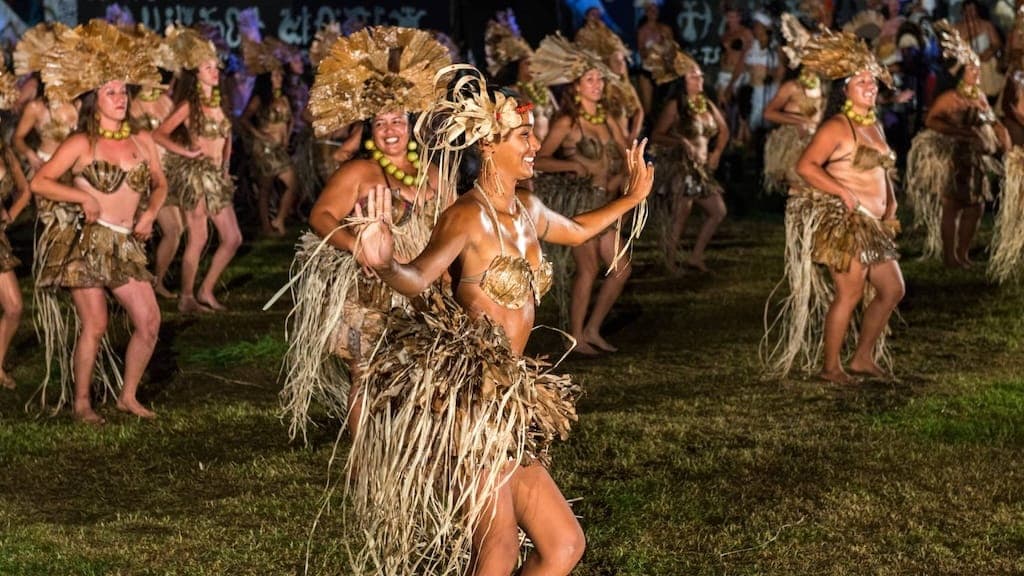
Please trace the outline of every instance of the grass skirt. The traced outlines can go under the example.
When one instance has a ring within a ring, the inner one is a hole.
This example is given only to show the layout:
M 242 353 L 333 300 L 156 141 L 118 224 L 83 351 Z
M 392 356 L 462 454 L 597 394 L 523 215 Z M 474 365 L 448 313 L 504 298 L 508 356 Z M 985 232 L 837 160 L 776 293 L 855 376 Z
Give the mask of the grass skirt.
M 35 257 L 33 264 L 33 304 L 36 333 L 44 345 L 45 371 L 41 384 L 28 403 L 38 402 L 41 408 L 51 407 L 54 414 L 74 398 L 72 361 L 80 327 L 80 319 L 67 291 L 56 289 L 64 284 L 63 263 L 76 262 L 81 274 L 70 274 L 70 279 L 95 280 L 104 274 L 116 277 L 137 272 L 137 265 L 116 266 L 103 258 L 96 270 L 88 270 L 88 257 L 82 258 L 81 242 L 85 241 L 97 249 L 102 249 L 112 238 L 101 231 L 90 232 L 86 240 L 86 229 L 100 227 L 92 224 L 80 229 L 80 210 L 76 204 L 58 203 L 38 198 Z M 123 385 L 120 369 L 120 362 L 109 343 L 109 336 L 105 334 L 102 338 L 92 381 L 100 385 L 103 396 L 116 395 Z M 50 396 L 51 381 L 55 370 L 58 389 L 55 399 Z M 142 252 L 142 271 L 149 275 L 145 270 L 145 256 Z M 135 259 L 133 247 L 131 259 Z M 111 253 L 118 249 L 111 247 Z
M 486 527 L 492 510 L 488 499 L 514 470 L 514 464 L 535 465 L 547 462 L 549 445 L 556 439 L 565 439 L 576 417 L 575 400 L 580 390 L 568 376 L 550 374 L 547 363 L 514 354 L 502 329 L 485 318 L 472 319 L 449 297 L 433 293 L 425 306 L 413 311 L 395 310 L 390 316 L 381 346 L 363 366 L 362 411 L 346 469 L 346 496 L 351 505 L 347 527 L 353 539 L 351 569 L 353 574 L 412 574 L 457 575 L 468 574 L 473 527 Z
M 999 211 L 996 217 L 990 249 L 991 254 L 987 270 L 989 278 L 999 283 L 1003 283 L 1018 277 L 1024 264 L 1024 188 L 1024 148 L 1015 146 L 1005 157 L 1005 185 L 1000 201 Z
M 201 198 L 205 198 L 207 213 L 211 215 L 217 214 L 225 208 L 233 206 L 235 187 L 231 178 L 224 175 L 223 171 L 205 158 L 192 159 L 168 152 L 165 156 L 164 165 L 168 182 L 168 199 L 174 198 L 169 205 L 180 205 L 185 212 L 193 211 Z
M 596 209 L 606 204 L 610 199 L 603 189 L 594 187 L 589 179 L 577 177 L 574 173 L 543 173 L 535 177 L 533 193 L 543 201 L 546 206 L 563 215 L 570 218 L 578 214 Z M 570 247 L 545 243 L 544 253 L 552 263 L 553 273 L 552 296 L 558 307 L 560 322 L 563 326 L 568 324 L 570 295 L 574 265 Z
M 711 173 L 707 171 L 706 166 L 696 163 L 686 151 L 682 145 L 671 147 L 659 147 L 658 154 L 658 163 L 655 178 L 654 189 L 657 194 L 671 198 L 682 196 L 693 198 L 705 198 L 717 194 L 722 194 L 724 190 Z
M 252 144 L 252 165 L 255 177 L 260 180 L 274 178 L 292 168 L 292 160 L 288 153 L 287 147 L 279 143 L 255 138 Z
M 802 180 L 795 170 L 797 162 L 810 142 L 813 134 L 805 133 L 799 126 L 786 124 L 780 126 L 768 134 L 765 142 L 764 153 L 764 181 L 765 189 L 771 193 L 786 194 L 790 186 L 801 185 Z
M 132 279 L 149 283 L 154 278 L 147 268 L 147 258 L 144 244 L 130 234 L 113 230 L 98 223 L 91 223 L 79 226 L 54 228 L 54 233 L 46 240 L 49 246 L 46 260 L 42 263 L 41 274 L 36 280 L 40 287 L 84 288 L 95 287 L 115 288 L 126 284 Z
M 792 190 L 786 212 L 785 276 L 769 297 L 765 312 L 765 334 L 759 349 L 768 377 L 786 377 L 796 364 L 807 374 L 820 372 L 823 350 L 825 317 L 835 294 L 829 278 L 829 269 L 846 272 L 855 257 L 866 266 L 899 258 L 894 237 L 898 231 L 898 221 L 884 222 L 858 212 L 850 212 L 839 198 L 807 187 Z M 891 368 L 892 363 L 886 345 L 887 327 L 876 346 L 875 360 Z M 847 341 L 851 344 L 856 341 L 859 323 L 855 317 L 847 331 Z M 874 295 L 867 283 L 861 309 L 867 307 Z M 777 303 L 775 295 L 782 288 L 788 288 L 788 293 Z M 776 315 L 772 315 L 772 308 L 778 308 Z
M 0 273 L 10 271 L 12 271 L 21 264 L 20 260 L 14 255 L 13 250 L 5 230 L 0 229 Z

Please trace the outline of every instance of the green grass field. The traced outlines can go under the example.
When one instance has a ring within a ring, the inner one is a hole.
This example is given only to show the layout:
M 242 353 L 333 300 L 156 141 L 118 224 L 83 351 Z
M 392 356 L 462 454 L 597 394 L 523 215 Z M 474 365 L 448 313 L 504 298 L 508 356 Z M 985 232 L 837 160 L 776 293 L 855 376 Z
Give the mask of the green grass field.
M 765 298 L 781 274 L 781 219 L 728 221 L 711 248 L 712 275 L 664 276 L 650 241 L 638 250 L 634 278 L 610 320 L 607 335 L 622 351 L 597 360 L 568 360 L 563 367 L 577 375 L 586 390 L 574 434 L 554 454 L 553 474 L 581 517 L 589 547 L 576 575 L 797 574 L 1018 574 L 1024 572 L 1024 402 L 1021 354 L 1024 335 L 1024 290 L 986 284 L 982 270 L 955 273 L 916 261 L 911 238 L 903 265 L 909 289 L 892 340 L 899 382 L 836 386 L 809 379 L 761 380 L 757 355 Z M 321 417 L 308 446 L 289 443 L 276 399 L 287 302 L 265 313 L 258 309 L 285 281 L 293 247 L 287 242 L 260 241 L 247 247 L 225 277 L 229 314 L 185 318 L 165 307 L 161 340 L 141 397 L 161 414 L 155 423 L 127 419 L 105 404 L 106 427 L 73 425 L 66 412 L 54 417 L 23 409 L 41 375 L 41 352 L 26 320 L 9 357 L 19 388 L 0 392 L 0 575 L 201 574 L 262 575 L 302 573 L 308 557 L 309 574 L 346 574 L 339 512 L 326 513 L 310 537 L 322 500 L 338 424 Z M 531 346 L 534 352 L 558 353 L 559 339 L 540 333 Z M 538 323 L 555 322 L 549 302 Z

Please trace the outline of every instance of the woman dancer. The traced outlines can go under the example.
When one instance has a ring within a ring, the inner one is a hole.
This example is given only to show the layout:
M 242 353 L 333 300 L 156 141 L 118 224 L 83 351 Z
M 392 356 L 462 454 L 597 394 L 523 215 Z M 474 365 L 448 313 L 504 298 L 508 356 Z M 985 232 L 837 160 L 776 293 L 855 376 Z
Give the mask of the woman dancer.
M 7 227 L 16 220 L 32 198 L 20 163 L 10 148 L 0 141 L 0 308 L 4 314 L 0 318 L 0 388 L 15 389 L 16 382 L 5 369 L 6 355 L 20 322 L 23 308 L 22 296 L 14 270 L 20 264 L 20 260 L 14 256 L 12 248 L 6 234 Z M 18 91 L 15 77 L 5 69 L 0 69 L 0 110 L 10 110 L 15 106 L 18 96 Z M 4 204 L 13 194 L 13 202 L 9 210 Z
M 726 216 L 726 207 L 722 197 L 723 189 L 713 176 L 729 139 L 730 133 L 721 112 L 704 94 L 704 77 L 700 66 L 680 49 L 673 40 L 651 49 L 646 64 L 659 84 L 682 78 L 682 92 L 668 101 L 662 111 L 652 133 L 652 140 L 668 152 L 659 155 L 663 167 L 656 186 L 668 190 L 668 214 L 663 241 L 667 268 L 671 274 L 676 272 L 676 250 L 695 202 L 705 211 L 706 216 L 686 265 L 702 272 L 708 271 L 705 261 L 705 250 L 718 227 Z
M 914 138 L 908 161 L 907 196 L 915 211 L 915 225 L 921 225 L 927 230 L 923 257 L 933 257 L 941 253 L 945 266 L 952 268 L 971 268 L 969 252 L 987 201 L 992 201 L 992 189 L 1003 169 L 997 155 L 1011 148 L 1007 132 L 996 118 L 980 88 L 980 70 L 978 57 L 947 22 L 941 21 L 934 24 L 942 42 L 944 55 L 958 64 L 962 73 L 956 88 L 942 93 L 931 107 L 925 120 L 926 129 Z
M 370 138 L 365 143 L 369 157 L 347 161 L 331 177 L 309 215 L 312 232 L 301 236 L 293 268 L 293 308 L 287 329 L 289 348 L 285 360 L 286 380 L 280 397 L 291 419 L 290 432 L 293 439 L 300 431 L 305 439 L 311 404 L 323 405 L 331 416 L 347 421 L 353 430 L 359 417 L 359 367 L 373 349 L 381 333 L 385 314 L 394 306 L 405 307 L 409 301 L 362 270 L 352 255 L 357 249 L 352 213 L 378 185 L 388 188 L 395 196 L 394 204 L 398 259 L 408 261 L 424 248 L 439 209 L 435 205 L 436 170 L 421 161 L 417 144 L 411 137 L 409 114 L 424 110 L 433 102 L 433 74 L 451 62 L 447 50 L 427 32 L 404 28 L 376 27 L 363 29 L 337 41 L 321 63 L 311 94 L 309 109 L 316 132 L 320 135 L 368 118 Z M 401 78 L 412 83 L 409 91 L 397 92 L 390 89 Z M 341 92 L 350 96 L 343 100 L 334 97 Z
M 561 112 L 544 140 L 537 158 L 537 170 L 566 176 L 553 178 L 546 174 L 534 182 L 538 195 L 564 215 L 572 215 L 604 204 L 608 198 L 618 196 L 624 183 L 624 138 L 615 122 L 609 122 L 602 102 L 606 80 L 615 76 L 593 52 L 582 49 L 557 34 L 544 39 L 531 61 L 531 69 L 535 80 L 546 85 L 567 84 Z M 622 291 L 632 271 L 630 262 L 620 262 L 602 283 L 589 314 L 593 286 L 600 271 L 600 262 L 611 265 L 616 255 L 618 227 L 613 227 L 598 237 L 571 249 L 575 266 L 569 315 L 570 332 L 577 342 L 576 353 L 595 356 L 602 351 L 613 352 L 618 349 L 601 336 L 601 325 Z M 561 265 L 555 276 L 564 277 L 565 269 Z
M 241 244 L 242 238 L 233 204 L 234 186 L 227 169 L 231 153 L 231 122 L 221 97 L 219 63 L 213 44 L 193 29 L 169 27 L 166 35 L 170 46 L 183 68 L 175 85 L 174 95 L 175 109 L 153 134 L 153 139 L 170 153 L 165 156 L 165 165 L 169 178 L 169 186 L 177 197 L 184 213 L 188 235 L 182 261 L 182 281 L 178 310 L 187 313 L 227 309 L 214 295 L 217 282 Z M 207 220 L 212 221 L 217 231 L 219 241 L 199 290 L 195 292 L 195 283 L 201 257 L 208 238 Z M 175 136 L 180 125 L 185 128 Z
M 247 69 L 256 76 L 252 95 L 240 119 L 240 123 L 249 133 L 252 138 L 252 166 L 258 188 L 257 205 L 262 233 L 282 236 L 286 232 L 285 223 L 293 208 L 296 200 L 298 183 L 295 170 L 288 151 L 293 125 L 291 102 L 283 90 L 285 75 L 282 61 L 276 56 L 274 48 L 279 42 L 273 39 L 265 39 L 261 44 L 243 38 L 243 52 Z M 269 206 L 272 188 L 278 180 L 285 186 L 275 217 L 271 220 Z
M 847 366 L 854 375 L 887 378 L 890 374 L 878 364 L 884 355 L 884 334 L 890 316 L 905 292 L 894 239 L 898 226 L 895 200 L 890 173 L 896 162 L 874 113 L 879 79 L 888 84 L 892 80 L 863 42 L 851 33 L 825 31 L 820 35 L 789 46 L 800 54 L 804 67 L 834 81 L 824 121 L 798 162 L 796 171 L 806 184 L 792 189 L 787 208 L 786 279 L 790 292 L 775 323 L 769 327 L 762 347 L 771 374 L 784 377 L 798 360 L 806 371 L 814 371 L 823 355 L 819 378 L 844 385 L 855 380 L 843 369 L 841 351 L 849 330 L 857 330 L 852 320 L 856 307 L 865 301 L 856 348 Z M 811 263 L 826 265 L 833 281 L 830 287 L 822 269 Z
M 161 80 L 150 52 L 136 45 L 119 30 L 99 19 L 59 35 L 42 73 L 49 99 L 66 102 L 83 97 L 81 130 L 66 140 L 31 181 L 32 192 L 50 201 L 64 203 L 63 211 L 79 214 L 83 225 L 63 225 L 59 216 L 47 222 L 37 246 L 37 289 L 69 288 L 80 328 L 73 350 L 74 418 L 95 425 L 105 421 L 91 406 L 92 381 L 99 354 L 108 352 L 103 342 L 108 323 L 107 290 L 126 309 L 133 328 L 124 359 L 123 385 L 117 399 L 117 409 L 144 418 L 154 418 L 156 414 L 139 403 L 135 393 L 156 344 L 160 318 L 142 242 L 150 236 L 154 219 L 164 200 L 166 187 L 156 147 L 147 131 L 132 135 L 128 120 L 129 98 L 126 84 L 155 85 Z M 54 352 L 51 345 L 67 346 L 66 335 L 47 335 L 47 361 Z M 74 186 L 61 184 L 60 177 L 70 171 L 74 176 Z M 44 323 L 44 331 L 52 332 L 54 325 Z M 72 351 L 70 345 L 57 353 Z M 147 199 L 145 211 L 138 209 Z
M 395 316 L 390 343 L 368 361 L 362 416 L 349 461 L 352 499 L 358 529 L 373 527 L 373 538 L 364 542 L 353 560 L 356 573 L 449 574 L 510 574 L 517 566 L 522 528 L 534 545 L 521 568 L 522 575 L 568 575 L 580 558 L 585 545 L 582 530 L 547 469 L 547 445 L 556 437 L 565 437 L 574 414 L 574 388 L 568 378 L 535 371 L 539 367 L 522 355 L 534 322 L 535 307 L 550 285 L 551 274 L 539 241 L 576 245 L 601 232 L 645 199 L 651 188 L 653 168 L 643 163 L 643 143 L 629 150 L 627 191 L 604 206 L 569 219 L 549 209 L 518 184 L 532 177 L 539 146 L 531 131 L 530 109 L 499 93 L 492 98 L 481 79 L 462 76 L 452 91 L 453 98 L 440 101 L 417 126 L 438 129 L 434 142 L 444 149 L 441 166 L 458 167 L 458 149 L 478 147 L 483 166 L 474 186 L 442 214 L 427 248 L 408 265 L 393 259 L 390 193 L 382 187 L 375 189 L 367 208 L 370 222 L 360 233 L 361 261 L 402 294 L 416 296 L 447 272 L 451 274 L 455 303 L 444 297 L 432 297 L 426 309 L 409 317 Z M 442 170 L 441 189 L 453 189 L 455 175 Z M 415 409 L 425 401 L 427 410 Z
M 800 183 L 795 171 L 796 162 L 807 146 L 821 121 L 825 102 L 820 77 L 810 70 L 801 69 L 798 77 L 785 82 L 765 109 L 764 116 L 766 120 L 779 126 L 768 134 L 764 148 L 764 181 L 766 189 L 771 192 L 783 192 Z M 786 38 L 800 43 L 809 33 L 793 15 L 787 13 L 782 15 L 782 28 Z M 782 50 L 787 54 L 788 64 L 793 69 L 800 67 L 800 56 L 787 47 Z
M 584 26 L 577 32 L 574 43 L 581 48 L 598 54 L 606 65 L 616 76 L 609 79 L 606 88 L 603 102 L 607 110 L 609 119 L 619 124 L 619 133 L 626 135 L 626 141 L 632 141 L 638 138 L 644 122 L 644 112 L 638 95 L 629 79 L 628 63 L 631 53 L 622 40 L 600 20 L 587 20 Z

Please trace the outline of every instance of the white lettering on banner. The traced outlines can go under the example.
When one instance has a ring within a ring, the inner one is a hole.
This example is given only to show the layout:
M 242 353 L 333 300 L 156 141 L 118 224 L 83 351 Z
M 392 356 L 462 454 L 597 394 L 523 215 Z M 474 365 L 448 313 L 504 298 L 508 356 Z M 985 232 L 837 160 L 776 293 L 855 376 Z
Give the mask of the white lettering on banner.
M 721 52 L 722 50 L 720 46 L 713 46 L 705 45 L 700 47 L 698 57 L 701 62 L 701 65 L 706 67 L 719 64 L 721 57 Z
M 695 44 L 706 38 L 711 28 L 713 20 L 713 14 L 710 4 L 705 0 L 684 0 L 681 4 L 681 8 L 677 17 L 677 24 L 681 37 L 685 44 Z
M 397 10 L 392 10 L 389 15 L 396 23 L 399 26 L 414 28 L 418 28 L 420 20 L 426 15 L 426 11 L 407 6 L 404 6 Z

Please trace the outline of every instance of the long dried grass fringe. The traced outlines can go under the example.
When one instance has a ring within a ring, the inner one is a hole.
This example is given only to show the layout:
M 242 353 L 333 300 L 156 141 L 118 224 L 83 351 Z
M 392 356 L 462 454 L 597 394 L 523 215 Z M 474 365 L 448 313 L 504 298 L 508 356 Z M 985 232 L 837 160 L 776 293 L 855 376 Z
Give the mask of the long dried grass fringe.
M 502 329 L 485 319 L 471 319 L 450 297 L 433 292 L 426 310 L 393 313 L 374 353 L 364 362 L 360 416 L 345 474 L 345 493 L 350 505 L 345 524 L 353 540 L 349 568 L 352 574 L 428 574 L 445 576 L 468 573 L 473 530 L 488 530 L 492 496 L 519 465 L 543 465 L 550 442 L 567 437 L 571 423 L 576 420 L 574 404 L 580 389 L 566 376 L 553 375 L 547 362 L 518 356 L 510 349 Z
M 764 313 L 765 333 L 759 346 L 759 354 L 765 375 L 770 378 L 786 378 L 795 366 L 807 375 L 820 373 L 823 354 L 825 317 L 835 294 L 826 267 L 815 263 L 815 240 L 818 230 L 830 219 L 836 218 L 836 210 L 846 210 L 839 198 L 797 193 L 788 199 L 785 221 L 786 236 L 785 271 L 782 280 L 774 287 L 767 300 Z M 893 362 L 886 340 L 890 330 L 887 326 L 879 338 L 874 351 L 875 361 L 892 371 Z M 848 347 L 855 346 L 859 329 L 859 313 L 854 315 L 847 332 L 846 341 Z M 862 313 L 874 297 L 874 289 L 867 283 L 859 312 Z
M 955 185 L 954 178 L 955 170 L 953 154 L 954 148 L 954 139 L 934 131 L 925 129 L 914 138 L 908 157 L 906 184 L 906 200 L 914 215 L 913 224 L 914 229 L 923 229 L 925 234 L 921 259 L 932 259 L 941 257 L 942 251 L 941 228 L 942 200 Z
M 51 415 L 55 415 L 67 404 L 74 401 L 74 381 L 73 360 L 81 325 L 77 311 L 63 290 L 53 287 L 42 287 L 40 279 L 47 262 L 54 257 L 53 252 L 57 247 L 54 240 L 61 236 L 58 231 L 67 226 L 81 226 L 63 207 L 59 205 L 50 213 L 41 206 L 37 220 L 35 231 L 35 256 L 32 265 L 34 322 L 37 337 L 44 345 L 45 372 L 42 381 L 25 406 L 27 412 L 37 403 L 40 410 L 50 409 Z M 110 343 L 109 337 L 105 334 L 101 340 L 93 377 L 93 383 L 99 382 L 102 400 L 118 394 L 123 385 L 120 362 Z M 55 401 L 51 401 L 49 390 L 53 376 L 57 380 L 58 390 Z
M 1021 197 L 1024 193 L 1024 148 L 1015 145 L 1005 157 L 1005 185 L 1000 200 L 999 212 L 996 217 L 990 249 L 990 256 L 987 271 L 988 277 L 999 284 L 1018 279 L 1024 264 L 1024 202 Z

